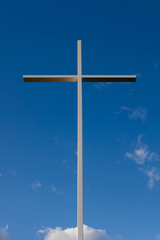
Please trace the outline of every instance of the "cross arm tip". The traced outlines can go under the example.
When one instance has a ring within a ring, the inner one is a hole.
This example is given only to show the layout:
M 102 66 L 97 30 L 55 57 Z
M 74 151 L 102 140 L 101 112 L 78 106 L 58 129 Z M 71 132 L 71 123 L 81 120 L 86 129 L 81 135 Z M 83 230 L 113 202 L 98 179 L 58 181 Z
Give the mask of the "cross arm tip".
M 82 77 L 82 81 L 85 82 L 136 82 L 136 75 L 83 75 Z

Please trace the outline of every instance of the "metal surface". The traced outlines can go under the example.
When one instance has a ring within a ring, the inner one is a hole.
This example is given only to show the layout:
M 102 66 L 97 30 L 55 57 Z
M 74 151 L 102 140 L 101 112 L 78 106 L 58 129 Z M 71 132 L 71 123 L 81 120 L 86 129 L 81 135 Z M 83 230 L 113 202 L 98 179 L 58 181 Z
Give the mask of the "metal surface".
M 23 75 L 23 78 L 24 82 L 77 82 L 77 76 L 75 75 Z
M 23 76 L 24 82 L 77 82 L 78 80 L 78 75 L 25 75 Z M 82 79 L 82 82 L 136 82 L 136 75 L 81 75 Z
M 82 77 L 82 81 L 85 82 L 136 82 L 136 75 L 83 75 Z
M 83 160 L 82 141 L 82 76 L 81 78 L 82 70 L 81 49 L 81 42 L 82 41 L 78 40 L 78 46 L 77 53 L 78 51 L 77 62 L 77 68 L 78 80 L 78 112 L 78 132 L 77 141 L 78 145 L 77 160 L 77 218 L 78 236 L 78 240 L 83 240 Z

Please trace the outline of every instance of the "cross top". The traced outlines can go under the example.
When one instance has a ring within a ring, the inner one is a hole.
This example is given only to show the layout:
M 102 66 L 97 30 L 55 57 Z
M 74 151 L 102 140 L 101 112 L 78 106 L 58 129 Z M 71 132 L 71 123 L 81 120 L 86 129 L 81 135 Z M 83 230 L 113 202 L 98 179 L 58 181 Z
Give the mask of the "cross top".
M 135 82 L 136 80 L 136 75 L 82 75 L 82 64 L 81 44 L 81 40 L 78 40 L 77 43 L 77 75 L 23 75 L 24 82 L 78 82 L 78 76 L 81 76 L 82 80 L 82 82 Z
M 81 47 L 81 40 L 77 40 L 77 75 L 23 75 L 24 82 L 77 82 L 78 88 L 77 87 L 78 99 L 78 126 L 77 147 L 77 180 L 77 218 L 78 236 L 77 240 L 83 240 L 83 160 L 82 139 L 82 82 L 136 82 L 136 75 L 82 75 L 82 68 Z

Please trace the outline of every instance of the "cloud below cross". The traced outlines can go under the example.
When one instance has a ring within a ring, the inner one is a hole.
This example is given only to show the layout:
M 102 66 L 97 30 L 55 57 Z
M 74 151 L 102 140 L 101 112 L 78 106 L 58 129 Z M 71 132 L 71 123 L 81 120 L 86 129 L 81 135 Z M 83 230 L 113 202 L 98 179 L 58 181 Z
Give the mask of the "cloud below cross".
M 54 229 L 52 228 L 45 228 L 38 231 L 39 234 L 43 234 L 44 236 L 44 240 L 77 240 L 77 227 L 73 228 L 68 228 L 63 230 L 62 228 L 58 227 Z M 84 240 L 109 240 L 114 239 L 107 235 L 106 230 L 96 229 L 89 227 L 86 225 L 84 225 Z M 118 237 L 121 235 L 116 235 L 118 236 L 114 238 L 116 240 L 121 239 L 123 239 Z

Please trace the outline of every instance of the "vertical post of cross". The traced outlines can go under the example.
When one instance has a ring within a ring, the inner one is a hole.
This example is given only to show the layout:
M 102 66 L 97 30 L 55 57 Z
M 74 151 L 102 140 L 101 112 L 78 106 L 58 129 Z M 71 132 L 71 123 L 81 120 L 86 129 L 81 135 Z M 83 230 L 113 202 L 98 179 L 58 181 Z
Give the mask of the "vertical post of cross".
M 77 81 L 78 89 L 78 130 L 77 149 L 78 147 L 77 156 L 77 220 L 78 236 L 78 240 L 83 240 L 83 163 L 82 144 L 82 69 L 81 44 L 81 40 L 78 40 L 77 43 L 77 67 L 78 83 Z

